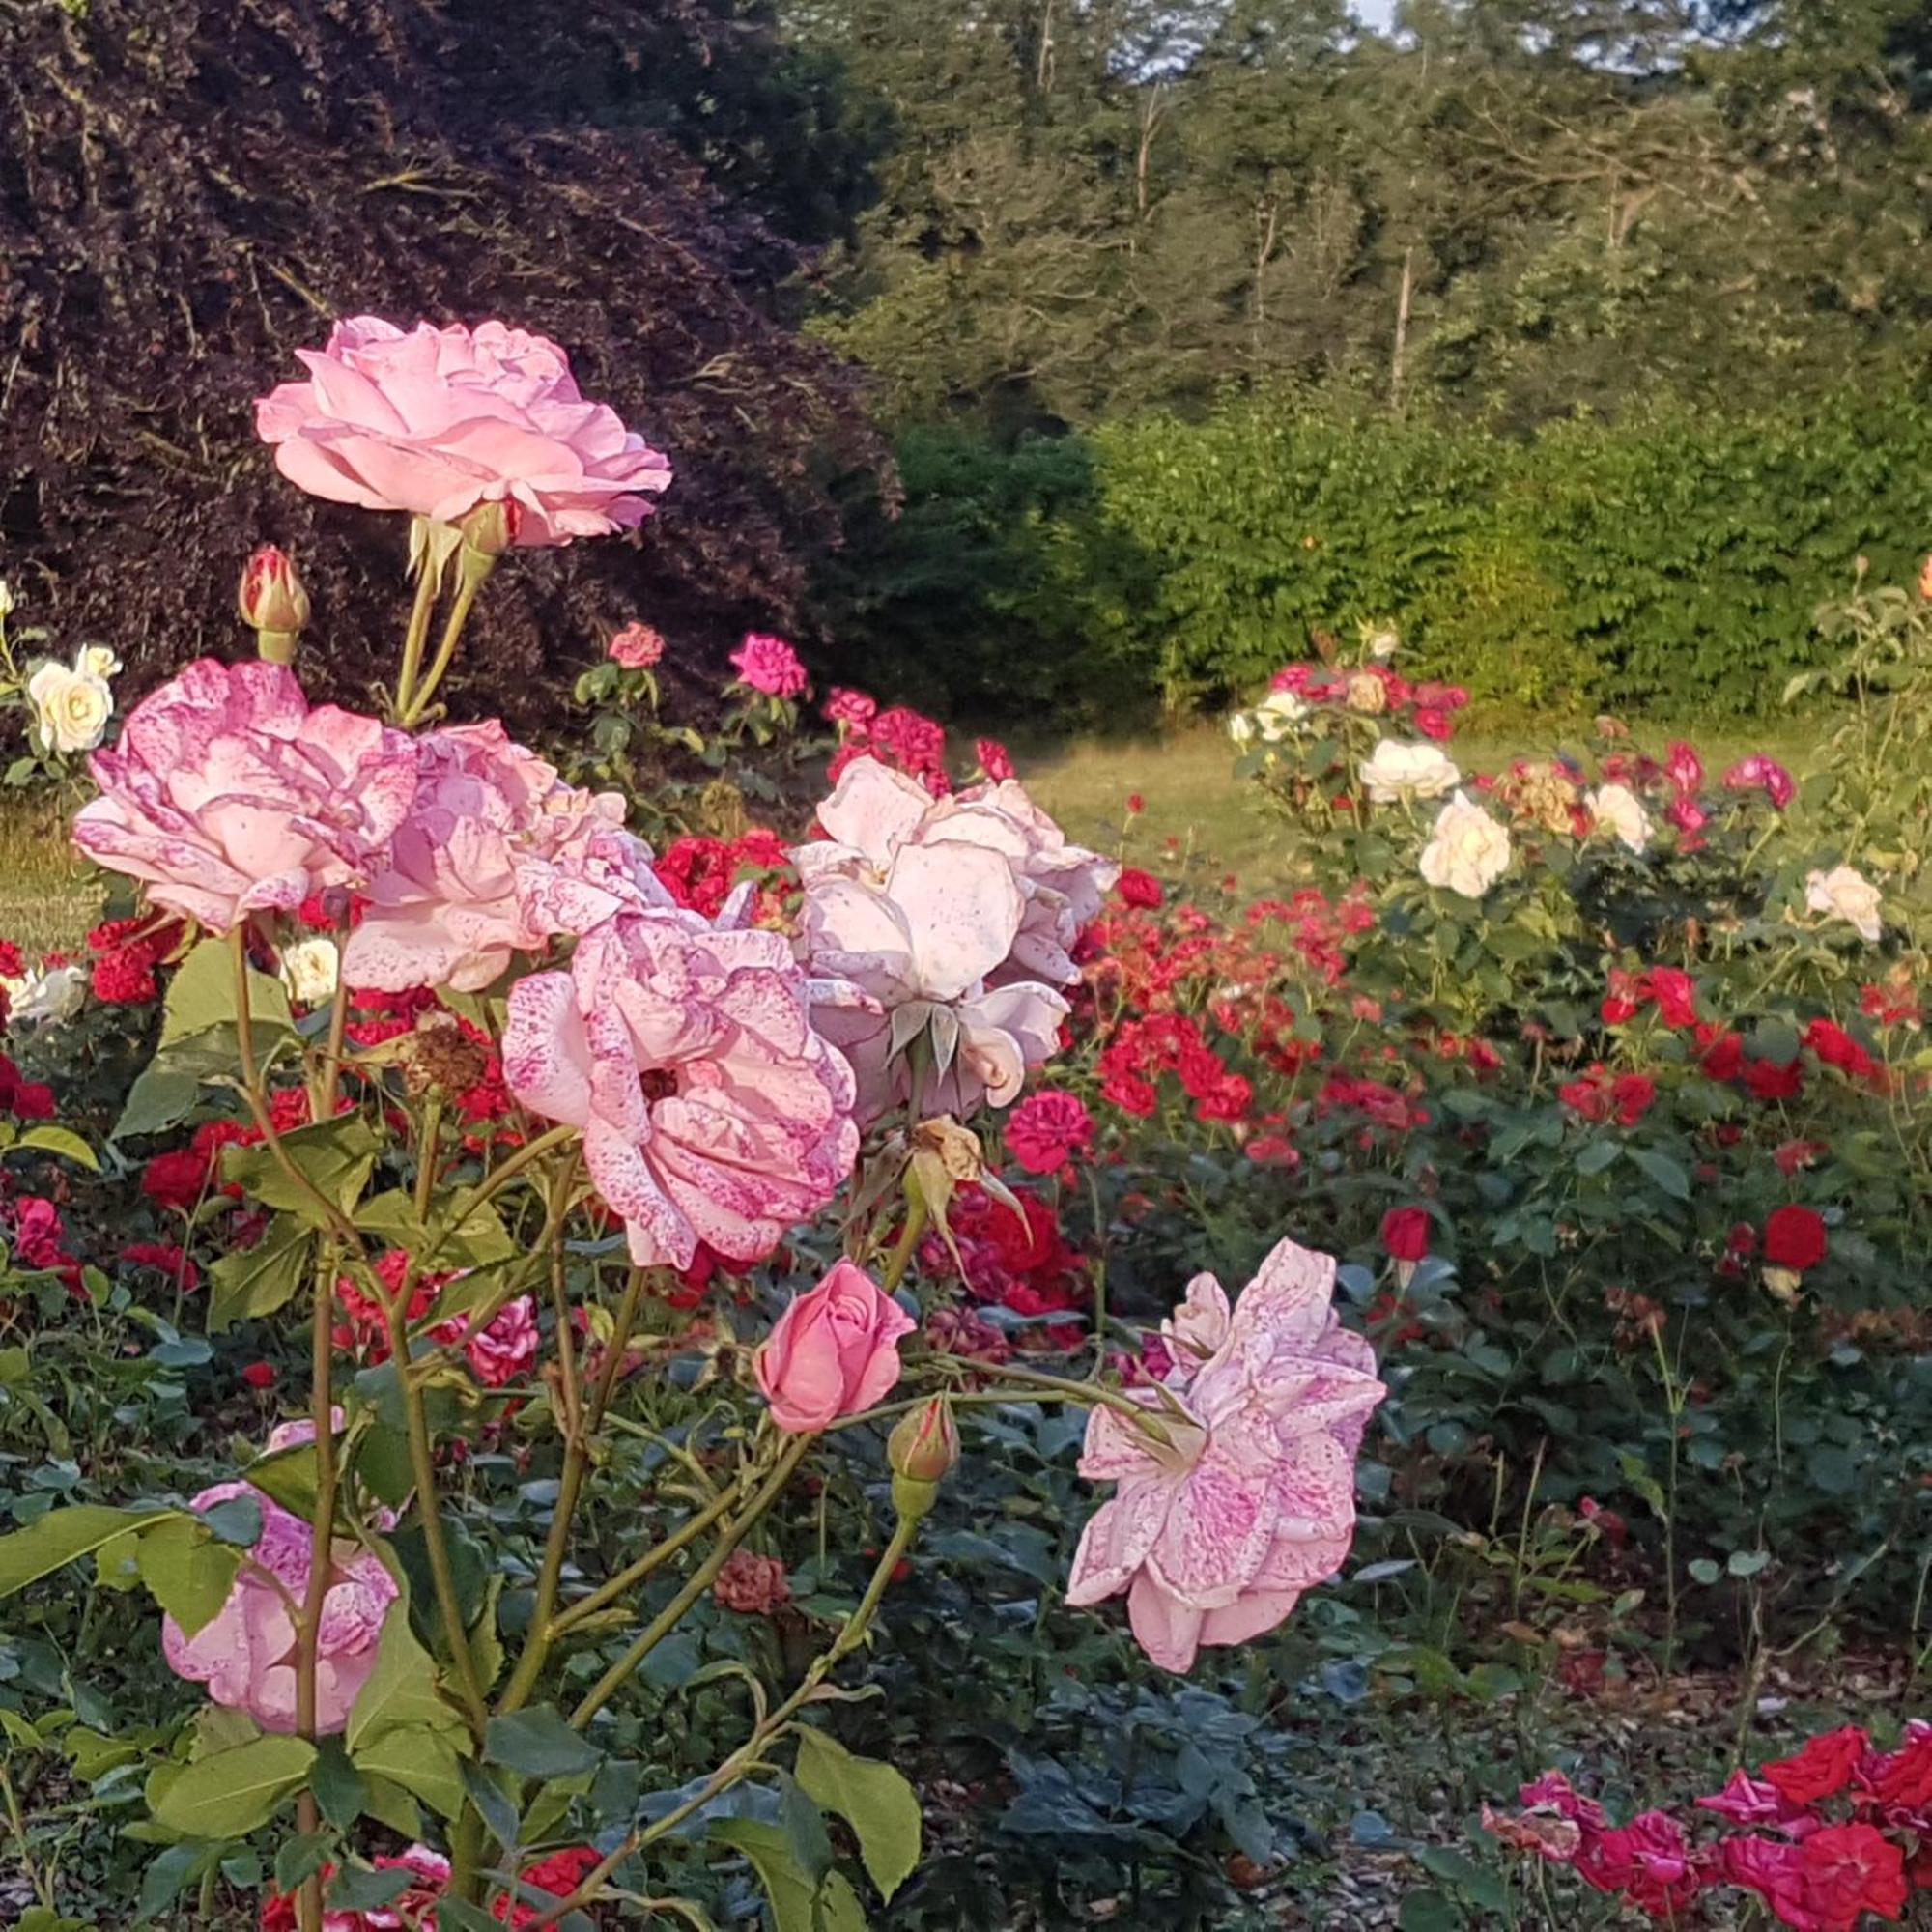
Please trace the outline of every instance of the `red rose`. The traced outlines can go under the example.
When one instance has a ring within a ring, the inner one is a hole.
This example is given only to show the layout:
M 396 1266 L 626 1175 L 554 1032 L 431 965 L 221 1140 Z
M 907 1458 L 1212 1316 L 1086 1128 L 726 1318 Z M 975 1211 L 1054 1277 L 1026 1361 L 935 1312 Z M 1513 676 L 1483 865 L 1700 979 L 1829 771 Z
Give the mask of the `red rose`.
M 1790 1205 L 1775 1210 L 1766 1222 L 1762 1254 L 1766 1263 L 1803 1272 L 1823 1261 L 1827 1251 L 1826 1228 L 1821 1216 L 1811 1208 Z
M 1869 1764 L 1859 1780 L 1878 1804 L 1922 1815 L 1932 1812 L 1932 1727 L 1912 1730 L 1899 1749 Z M 1932 1839 L 1928 1839 L 1927 1850 L 1932 1852 Z
M 1073 1159 L 1092 1153 L 1095 1125 L 1085 1104 L 1073 1094 L 1049 1089 L 1033 1094 L 1010 1111 L 1004 1123 L 1007 1146 L 1015 1160 L 1029 1173 L 1040 1175 L 1054 1172 Z
M 1704 1072 L 1714 1080 L 1730 1081 L 1745 1077 L 1746 1062 L 1742 1038 L 1736 1032 L 1724 1032 L 1716 1036 L 1703 1048 L 1700 1064 Z
M 1382 1219 L 1380 1236 L 1385 1252 L 1395 1261 L 1413 1263 L 1424 1259 L 1430 1251 L 1431 1232 L 1431 1216 L 1425 1208 L 1417 1206 L 1390 1209 Z
M 1848 1725 L 1813 1738 L 1797 1753 L 1762 1766 L 1761 1776 L 1793 1805 L 1808 1805 L 1843 1791 L 1869 1747 L 1869 1736 L 1861 1726 Z M 1805 1211 L 1787 1209 L 1780 1212 Z
M 1122 870 L 1118 881 L 1117 890 L 1122 900 L 1128 906 L 1146 910 L 1158 909 L 1164 903 L 1164 892 L 1159 882 L 1150 874 L 1138 868 L 1129 867 Z
M 256 1361 L 245 1366 L 241 1372 L 242 1380 L 250 1387 L 259 1391 L 266 1391 L 275 1383 L 278 1373 L 274 1366 L 265 1361 Z
M 156 1154 L 143 1171 L 140 1187 L 157 1207 L 190 1212 L 199 1204 L 211 1174 L 211 1157 L 190 1148 Z
M 1800 1841 L 1800 1865 L 1804 1901 L 1815 1923 L 1829 1932 L 1854 1927 L 1866 1913 L 1896 1922 L 1908 1900 L 1903 1850 L 1870 1824 L 1828 1825 Z
M 1689 1027 L 1695 1023 L 1695 988 L 1690 975 L 1680 969 L 1660 967 L 1651 969 L 1645 977 L 1646 988 L 1665 1025 L 1674 1029 Z
M 1755 1098 L 1767 1103 L 1797 1097 L 1803 1091 L 1804 1072 L 1802 1060 L 1794 1059 L 1787 1064 L 1766 1060 L 1752 1060 L 1745 1068 L 1744 1076 L 1747 1086 Z
M 11 1110 L 17 1119 L 23 1122 L 44 1121 L 54 1119 L 57 1111 L 54 1094 L 50 1084 L 37 1083 L 18 1083 L 12 1091 Z

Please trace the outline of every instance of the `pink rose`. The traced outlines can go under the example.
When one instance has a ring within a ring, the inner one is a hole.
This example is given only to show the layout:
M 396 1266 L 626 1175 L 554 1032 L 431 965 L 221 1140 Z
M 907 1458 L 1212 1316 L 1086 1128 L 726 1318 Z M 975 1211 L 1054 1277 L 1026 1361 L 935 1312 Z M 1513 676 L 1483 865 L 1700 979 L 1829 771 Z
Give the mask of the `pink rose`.
M 244 1481 L 218 1484 L 192 1498 L 197 1511 L 244 1495 L 262 1509 L 263 1535 L 243 1557 L 228 1599 L 213 1619 L 190 1636 L 171 1615 L 164 1619 L 162 1641 L 167 1663 L 180 1677 L 204 1684 L 215 1704 L 247 1712 L 266 1731 L 292 1732 L 296 1722 L 296 1627 L 290 1605 L 302 1602 L 310 1579 L 311 1526 Z M 317 1683 L 319 1730 L 327 1735 L 344 1730 L 351 1706 L 373 1669 L 384 1622 L 400 1592 L 386 1569 L 371 1551 L 345 1539 L 336 1542 L 321 1625 Z
M 612 636 L 607 648 L 607 656 L 622 668 L 640 669 L 656 666 L 663 658 L 666 647 L 665 639 L 653 628 L 639 622 L 631 622 Z
M 538 952 L 559 929 L 544 890 L 556 872 L 577 876 L 595 839 L 621 828 L 625 805 L 619 793 L 593 794 L 563 784 L 554 768 L 509 739 L 499 721 L 426 732 L 415 744 L 416 777 L 410 810 L 368 885 L 369 911 L 348 942 L 342 972 L 350 985 L 395 992 L 424 986 L 478 991 L 499 978 L 517 952 Z
M 134 708 L 116 747 L 96 752 L 89 764 L 102 795 L 82 808 L 73 824 L 74 842 L 106 867 L 146 882 L 150 898 L 221 934 L 257 910 L 293 910 L 313 894 L 332 886 L 360 882 L 404 818 L 415 792 L 416 747 L 408 735 L 330 705 L 312 710 L 289 668 L 258 661 L 227 666 L 205 658 L 192 664 Z
M 782 639 L 769 634 L 749 633 L 729 660 L 739 672 L 739 681 L 752 689 L 779 698 L 790 699 L 801 696 L 807 688 L 807 672 L 791 645 Z
M 323 350 L 297 352 L 310 379 L 281 385 L 257 402 L 257 433 L 276 449 L 277 468 L 301 489 L 327 499 L 453 524 L 486 501 L 511 506 L 512 542 L 524 546 L 553 546 L 639 525 L 651 510 L 645 497 L 668 487 L 670 466 L 607 406 L 582 399 L 560 347 L 497 321 L 438 328 L 425 321 L 409 333 L 379 318 L 363 316 L 337 323 Z
M 1796 796 L 1796 784 L 1789 772 L 1779 763 L 1766 754 L 1758 753 L 1749 755 L 1731 766 L 1723 775 L 1722 783 L 1725 789 L 1733 791 L 1763 790 L 1776 810 L 1783 811 Z
M 465 1343 L 466 1357 L 480 1382 L 492 1389 L 504 1387 L 527 1368 L 538 1352 L 540 1338 L 532 1296 L 523 1294 L 505 1305 L 482 1332 Z M 470 1317 L 464 1316 L 432 1330 L 438 1342 L 462 1342 L 469 1333 Z
M 1704 770 L 1701 758 L 1695 749 L 1688 741 L 1676 740 L 1670 743 L 1662 769 L 1673 787 L 1681 794 L 1693 794 L 1701 788 L 1704 779 Z
M 1237 1644 L 1275 1627 L 1292 1611 L 1301 1592 L 1334 1574 L 1349 1554 L 1354 1527 L 1354 1465 L 1369 1415 L 1384 1395 L 1367 1340 L 1341 1327 L 1330 1309 L 1335 1261 L 1284 1240 L 1233 1307 L 1213 1276 L 1197 1276 L 1166 1332 L 1176 1364 L 1163 1389 L 1128 1391 L 1156 1414 L 1169 1439 L 1163 1444 L 1106 1407 L 1091 1412 L 1080 1473 L 1120 1486 L 1083 1531 L 1065 1595 L 1069 1605 L 1093 1605 L 1125 1590 L 1133 1634 L 1154 1663 L 1177 1672 L 1190 1668 L 1199 1646 Z
M 1002 742 L 988 737 L 976 739 L 975 752 L 979 767 L 986 780 L 995 783 L 1014 780 L 1015 772 L 1010 755 Z
M 1091 1155 L 1096 1131 L 1091 1113 L 1076 1094 L 1057 1090 L 1043 1090 L 1022 1101 L 1005 1122 L 1004 1131 L 1008 1150 L 1022 1168 L 1035 1175 L 1053 1173 L 1075 1158 Z
M 714 925 L 683 910 L 620 912 L 584 934 L 567 971 L 526 976 L 512 988 L 503 1044 L 505 1080 L 518 1099 L 544 1118 L 582 1128 L 585 1167 L 607 1204 L 627 1222 L 631 1257 L 641 1265 L 690 1266 L 699 1242 L 737 1264 L 760 1261 L 798 1224 L 824 1208 L 851 1169 L 858 1148 L 852 1072 L 808 1018 L 812 989 L 781 934 L 740 927 L 751 895 L 741 889 Z
M 916 1323 L 854 1264 L 841 1259 L 817 1287 L 792 1300 L 756 1356 L 756 1373 L 777 1428 L 798 1435 L 823 1429 L 838 1417 L 873 1406 L 895 1385 L 902 1371 L 896 1344 Z
M 863 733 L 878 714 L 878 702 L 866 694 L 847 688 L 835 688 L 822 708 L 822 717 L 835 725 Z

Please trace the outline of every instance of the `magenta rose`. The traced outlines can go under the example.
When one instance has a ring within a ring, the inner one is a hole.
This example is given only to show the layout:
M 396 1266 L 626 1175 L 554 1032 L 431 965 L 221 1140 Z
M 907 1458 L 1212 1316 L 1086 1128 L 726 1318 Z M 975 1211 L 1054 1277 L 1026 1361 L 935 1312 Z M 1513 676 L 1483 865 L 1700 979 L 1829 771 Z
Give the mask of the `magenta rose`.
M 189 1635 L 172 1615 L 164 1619 L 162 1640 L 165 1659 L 177 1675 L 205 1685 L 214 1703 L 248 1713 L 266 1731 L 292 1732 L 296 1723 L 296 1628 L 292 1606 L 303 1603 L 311 1575 L 311 1526 L 244 1481 L 217 1484 L 192 1498 L 197 1511 L 244 1495 L 259 1504 L 263 1520 L 262 1536 L 242 1559 L 228 1599 L 211 1621 Z M 384 1619 L 400 1591 L 381 1560 L 358 1544 L 337 1540 L 321 1622 L 317 1677 L 318 1729 L 327 1735 L 345 1729 L 351 1706 L 373 1669 Z
M 1084 1529 L 1065 1594 L 1070 1605 L 1093 1605 L 1125 1590 L 1133 1634 L 1152 1662 L 1174 1672 L 1190 1668 L 1199 1646 L 1237 1644 L 1277 1626 L 1292 1610 L 1302 1592 L 1336 1573 L 1350 1548 L 1354 1525 L 1354 1465 L 1369 1415 L 1384 1395 L 1368 1341 L 1341 1327 L 1330 1308 L 1336 1263 L 1286 1239 L 1272 1251 L 1234 1307 L 1213 1276 L 1196 1277 L 1164 1333 L 1174 1364 L 1161 1389 L 1129 1389 L 1159 1420 L 1168 1440 L 1161 1442 L 1106 1407 L 1092 1411 L 1080 1471 L 1119 1487 Z
M 739 673 L 739 681 L 753 690 L 780 698 L 795 698 L 805 693 L 808 681 L 805 668 L 788 642 L 773 635 L 749 633 L 729 660 Z
M 108 868 L 146 882 L 149 897 L 221 934 L 257 910 L 292 910 L 316 892 L 337 885 L 360 884 L 403 820 L 416 790 L 416 748 L 409 735 L 331 705 L 311 709 L 290 669 L 259 661 L 231 666 L 200 659 L 134 708 L 116 746 L 95 753 L 89 764 L 101 794 L 77 813 L 72 834 L 78 846 Z
M 895 1385 L 902 1371 L 896 1343 L 917 1324 L 853 1263 L 841 1259 L 816 1288 L 793 1299 L 757 1353 L 756 1372 L 776 1427 L 800 1435 L 823 1429 L 838 1417 L 873 1406 Z
M 453 523 L 487 501 L 511 505 L 514 543 L 542 548 L 638 526 L 671 480 L 669 464 L 605 405 L 586 401 L 579 391 L 564 352 L 552 342 L 496 321 L 439 328 L 426 322 L 408 332 L 380 318 L 363 316 L 337 323 L 323 350 L 297 352 L 309 380 L 282 384 L 257 402 L 257 433 L 274 447 L 280 471 L 303 490 L 327 499 Z
M 781 934 L 737 926 L 750 895 L 741 892 L 714 925 L 683 910 L 615 913 L 582 938 L 568 971 L 526 976 L 512 988 L 502 1051 L 506 1081 L 519 1101 L 549 1120 L 582 1128 L 585 1168 L 606 1202 L 627 1224 L 630 1254 L 639 1264 L 690 1267 L 699 1242 L 735 1264 L 762 1260 L 796 1224 L 822 1210 L 851 1170 L 858 1147 L 852 1072 L 808 1018 L 813 990 Z
M 416 742 L 417 777 L 408 815 L 394 833 L 384 862 L 368 881 L 368 912 L 348 942 L 343 970 L 348 984 L 390 992 L 424 986 L 477 991 L 498 979 L 516 953 L 539 952 L 559 929 L 550 887 L 556 872 L 574 880 L 585 871 L 596 840 L 620 832 L 625 805 L 619 793 L 593 794 L 563 784 L 554 768 L 510 739 L 498 721 L 427 732 Z

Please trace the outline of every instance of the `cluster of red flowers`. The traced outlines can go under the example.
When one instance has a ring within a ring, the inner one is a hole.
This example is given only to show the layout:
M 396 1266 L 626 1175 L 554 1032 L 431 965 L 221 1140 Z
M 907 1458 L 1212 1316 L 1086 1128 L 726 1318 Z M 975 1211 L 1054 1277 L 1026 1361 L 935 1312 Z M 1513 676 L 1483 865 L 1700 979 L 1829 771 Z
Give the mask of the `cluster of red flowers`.
M 400 1896 L 376 1911 L 330 1911 L 327 1916 L 328 1932 L 381 1932 L 381 1928 L 414 1928 L 414 1932 L 434 1932 L 438 1922 L 437 1906 L 449 1880 L 448 1861 L 416 1845 L 399 1856 L 378 1855 L 370 1861 L 377 1870 L 408 1871 L 412 1882 Z M 565 1899 L 573 1894 L 602 1860 L 594 1849 L 586 1846 L 560 1851 L 526 1867 L 519 1875 L 519 1889 Z M 299 1920 L 296 1893 L 272 1893 L 264 1900 L 259 1918 L 260 1932 L 295 1932 Z M 543 1916 L 543 1909 L 531 1903 L 500 1899 L 492 1908 L 494 1918 L 513 1929 L 529 1927 Z M 333 1866 L 325 1866 L 325 1876 L 332 1876 Z
M 1602 1064 L 1592 1065 L 1578 1078 L 1559 1086 L 1558 1099 L 1583 1122 L 1602 1122 L 1613 1119 L 1620 1126 L 1634 1127 L 1656 1102 L 1657 1087 L 1649 1076 L 1632 1072 L 1611 1075 Z
M 1028 1320 L 1043 1320 L 1070 1311 L 1080 1304 L 1078 1257 L 1065 1241 L 1053 1208 L 1028 1189 L 1013 1190 L 1020 1213 L 975 1184 L 956 1191 L 947 1212 L 952 1243 L 936 1232 L 926 1235 L 921 1248 L 921 1264 L 935 1277 L 957 1271 L 969 1293 L 982 1303 L 1000 1307 Z M 1078 1327 L 1061 1321 L 1047 1332 L 1054 1346 L 1071 1346 L 1080 1337 Z
M 512 1122 L 516 1110 L 503 1077 L 500 1055 L 488 1034 L 462 1016 L 454 1016 L 456 1036 L 473 1053 L 475 1078 L 448 1098 L 451 1113 L 466 1128 L 465 1145 L 474 1151 L 489 1142 L 516 1144 L 522 1136 Z M 351 989 L 347 995 L 352 1016 L 344 1031 L 351 1043 L 366 1049 L 384 1045 L 417 1030 L 424 1016 L 447 1014 L 434 991 L 416 988 L 396 994 Z
M 1912 1722 L 1894 1751 L 1877 1751 L 1864 1728 L 1850 1725 L 1814 1738 L 1792 1756 L 1765 1765 L 1756 1778 L 1737 1770 L 1721 1792 L 1696 1800 L 1698 1807 L 1741 1828 L 1713 1842 L 1694 1844 L 1680 1820 L 1662 1810 L 1646 1811 L 1624 1826 L 1611 1828 L 1602 1806 L 1578 1794 L 1554 1771 L 1520 1788 L 1525 1814 L 1504 1818 L 1485 1808 L 1484 1824 L 1503 1842 L 1572 1869 L 1592 1889 L 1616 1897 L 1656 1918 L 1681 1918 L 1706 1889 L 1722 1887 L 1753 1891 L 1780 1923 L 1802 1932 L 1853 1932 L 1866 1914 L 1896 1922 L 1914 1893 L 1932 1893 L 1932 1723 Z
M 1916 987 L 1903 972 L 1889 976 L 1886 981 L 1865 984 L 1861 991 L 1861 1011 L 1884 1026 L 1920 1027 L 1923 1023 L 1923 1009 Z
M 1434 681 L 1411 683 L 1384 665 L 1375 664 L 1348 669 L 1299 662 L 1280 668 L 1270 679 L 1270 691 L 1292 693 L 1310 705 L 1327 705 L 1390 718 L 1392 724 L 1403 724 L 1431 739 L 1446 741 L 1454 734 L 1455 715 L 1469 703 L 1469 694 L 1464 688 Z
M 840 741 L 828 769 L 828 781 L 835 783 L 844 769 L 861 756 L 871 756 L 915 778 L 936 797 L 945 797 L 952 788 L 947 766 L 945 726 L 905 705 L 880 709 L 872 698 L 857 691 L 836 689 L 824 708 L 824 715 L 838 726 Z M 1011 776 L 1010 762 L 997 742 L 983 739 L 978 748 L 980 766 L 991 780 Z
M 1248 1078 L 1231 1071 L 1221 1054 L 1208 1044 L 1198 1021 L 1182 1013 L 1155 1012 L 1122 1024 L 1097 1059 L 1104 1097 L 1126 1113 L 1143 1119 L 1152 1116 L 1159 1104 L 1159 1076 L 1176 1073 L 1201 1122 L 1236 1122 L 1245 1118 L 1254 1094 Z
M 52 1087 L 46 1083 L 23 1081 L 15 1062 L 0 1054 L 0 1111 L 22 1122 L 45 1121 L 55 1118 L 56 1102 Z
M 692 834 L 675 839 L 653 864 L 653 872 L 680 905 L 715 919 L 743 873 L 760 874 L 759 910 L 761 917 L 777 897 L 769 883 L 771 875 L 787 873 L 789 864 L 783 840 L 768 828 L 754 827 L 731 840 Z
M 1665 1026 L 1676 1031 L 1697 1025 L 1695 985 L 1690 975 L 1679 968 L 1654 967 L 1634 975 L 1613 967 L 1609 973 L 1609 989 L 1601 1006 L 1601 1017 L 1606 1026 L 1619 1026 L 1631 1022 L 1644 1007 L 1654 1007 Z
M 219 1193 L 239 1200 L 242 1187 L 219 1180 L 221 1151 L 226 1146 L 254 1146 L 266 1138 L 258 1126 L 230 1117 L 205 1122 L 196 1127 L 187 1146 L 156 1154 L 143 1167 L 140 1187 L 157 1208 L 191 1214 L 210 1195 Z M 287 1088 L 270 1095 L 270 1117 L 278 1134 L 290 1132 L 309 1122 L 309 1100 L 305 1088 Z
M 91 980 L 94 997 L 110 1004 L 146 1004 L 159 996 L 156 968 L 179 951 L 185 929 L 183 922 L 160 913 L 147 913 L 100 923 L 88 933 L 86 942 L 93 958 Z

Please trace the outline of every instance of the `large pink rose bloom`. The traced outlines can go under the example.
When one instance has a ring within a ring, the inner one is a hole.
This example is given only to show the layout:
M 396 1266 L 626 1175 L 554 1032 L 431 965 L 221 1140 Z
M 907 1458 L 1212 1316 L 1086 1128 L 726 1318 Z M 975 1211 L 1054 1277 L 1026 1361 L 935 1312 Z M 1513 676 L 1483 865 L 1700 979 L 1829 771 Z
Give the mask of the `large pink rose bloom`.
M 1092 1411 L 1080 1471 L 1120 1486 L 1085 1527 L 1069 1577 L 1067 1603 L 1090 1605 L 1125 1590 L 1133 1634 L 1153 1662 L 1176 1672 L 1190 1668 L 1199 1646 L 1238 1644 L 1275 1627 L 1291 1613 L 1301 1592 L 1334 1575 L 1350 1552 L 1354 1525 L 1354 1467 L 1368 1417 L 1384 1394 L 1367 1340 L 1341 1327 L 1330 1308 L 1335 1261 L 1283 1240 L 1233 1308 L 1213 1276 L 1197 1277 L 1165 1335 L 1176 1364 L 1162 1391 L 1137 1391 L 1172 1440 L 1164 1446 L 1107 1407 Z
M 639 525 L 670 479 L 669 465 L 607 406 L 583 400 L 560 347 L 492 320 L 476 327 L 419 325 L 408 333 L 383 319 L 364 316 L 337 323 L 323 350 L 297 352 L 310 378 L 277 387 L 256 404 L 258 435 L 275 447 L 277 467 L 298 487 L 327 499 L 454 523 L 485 501 L 514 504 L 513 540 L 523 546 L 554 546 Z
M 192 1498 L 198 1511 L 242 1495 L 253 1499 L 263 1511 L 263 1536 L 244 1556 L 227 1601 L 212 1621 L 189 1637 L 172 1616 L 164 1618 L 162 1642 L 167 1663 L 181 1677 L 204 1684 L 215 1704 L 247 1712 L 266 1731 L 291 1732 L 296 1724 L 296 1629 L 290 1604 L 300 1605 L 309 1584 L 312 1532 L 308 1524 L 243 1481 L 218 1484 Z M 334 1548 L 330 1585 L 324 1602 L 317 1675 L 318 1727 L 325 1735 L 344 1730 L 353 1702 L 373 1669 L 384 1621 L 399 1594 L 395 1581 L 373 1552 L 341 1539 Z
M 547 1119 L 582 1128 L 585 1167 L 607 1204 L 627 1222 L 630 1253 L 639 1264 L 689 1266 L 699 1240 L 733 1263 L 752 1263 L 769 1254 L 791 1228 L 824 1208 L 851 1169 L 858 1147 L 851 1070 L 810 1022 L 812 989 L 781 934 L 736 926 L 747 896 L 739 894 L 715 926 L 686 912 L 622 912 L 588 932 L 576 949 L 570 971 L 530 975 L 512 988 L 502 1051 L 506 1079 L 517 1099 Z
M 553 872 L 583 873 L 595 840 L 621 828 L 625 804 L 618 793 L 594 794 L 563 784 L 554 768 L 512 741 L 498 721 L 426 732 L 417 743 L 417 776 L 412 807 L 368 887 L 369 911 L 348 944 L 343 969 L 349 984 L 394 992 L 423 986 L 477 991 L 499 978 L 517 952 L 540 952 L 559 929 L 547 889 Z
M 105 867 L 146 882 L 149 897 L 223 934 L 252 911 L 292 909 L 319 889 L 360 882 L 403 820 L 415 791 L 415 748 L 409 735 L 332 706 L 311 708 L 289 668 L 262 662 L 227 665 L 201 659 L 134 708 L 116 746 L 95 753 L 89 765 L 101 793 L 76 814 L 75 843 Z
M 823 1430 L 839 1416 L 875 1406 L 896 1383 L 902 1371 L 896 1345 L 917 1323 L 853 1263 L 841 1259 L 816 1288 L 793 1299 L 757 1353 L 756 1373 L 777 1428 L 793 1434 Z
M 909 847 L 980 846 L 1006 859 L 1021 899 L 1020 917 L 1006 956 L 986 976 L 995 985 L 1031 980 L 1067 986 L 1080 978 L 1071 954 L 1081 930 L 1096 917 L 1121 868 L 1117 864 L 1068 841 L 1056 822 L 1039 809 L 1016 780 L 983 784 L 936 800 L 918 781 L 868 756 L 849 764 L 816 815 L 828 838 L 802 846 L 795 856 L 806 880 L 831 872 L 882 884 L 898 853 Z

